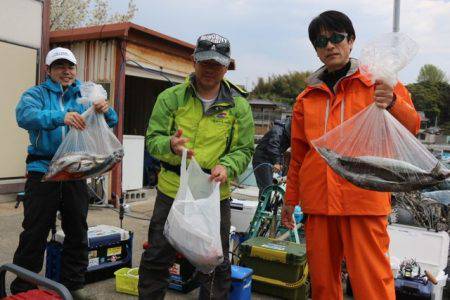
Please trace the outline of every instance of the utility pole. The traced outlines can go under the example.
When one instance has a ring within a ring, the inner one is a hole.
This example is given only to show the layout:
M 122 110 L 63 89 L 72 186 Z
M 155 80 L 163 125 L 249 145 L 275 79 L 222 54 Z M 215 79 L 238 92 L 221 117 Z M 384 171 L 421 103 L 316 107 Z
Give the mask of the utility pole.
M 399 32 L 400 11 L 400 0 L 394 0 L 394 4 L 393 21 L 393 32 Z

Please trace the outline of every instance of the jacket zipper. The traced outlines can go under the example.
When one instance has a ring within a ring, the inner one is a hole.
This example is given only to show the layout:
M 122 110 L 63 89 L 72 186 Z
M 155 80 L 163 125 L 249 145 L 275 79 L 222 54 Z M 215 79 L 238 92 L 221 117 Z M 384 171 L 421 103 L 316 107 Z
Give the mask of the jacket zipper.
M 324 135 L 327 131 L 327 128 L 330 111 L 330 98 L 327 98 L 327 102 L 325 116 L 325 122 Z M 340 120 L 340 124 L 342 124 L 344 122 L 345 112 L 345 98 L 343 98 L 341 102 Z
M 61 86 L 61 88 L 62 94 L 59 100 L 60 108 L 63 113 L 64 111 L 63 99 L 65 92 L 62 88 Z M 65 126 L 66 125 L 62 126 L 62 140 L 64 140 L 65 136 Z
M 39 129 L 38 134 L 35 141 L 35 146 L 37 150 L 38 147 L 38 143 L 41 133 L 41 129 L 40 131 Z

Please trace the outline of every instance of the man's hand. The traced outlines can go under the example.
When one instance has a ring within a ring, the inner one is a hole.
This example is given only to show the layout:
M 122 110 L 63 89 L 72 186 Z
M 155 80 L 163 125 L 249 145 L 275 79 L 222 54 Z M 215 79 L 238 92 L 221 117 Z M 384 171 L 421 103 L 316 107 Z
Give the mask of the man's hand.
M 182 129 L 178 129 L 175 135 L 171 137 L 170 141 L 170 145 L 172 152 L 180 156 L 182 156 L 183 150 L 185 147 L 185 143 L 186 143 L 190 140 L 187 138 L 183 138 L 182 135 Z M 191 158 L 194 154 L 193 150 L 188 149 L 187 154 L 187 158 Z
M 375 83 L 375 93 L 374 98 L 375 104 L 380 108 L 386 109 L 392 102 L 394 98 L 393 89 L 393 87 L 381 80 L 377 80 Z
M 226 183 L 227 179 L 227 171 L 225 167 L 221 165 L 216 165 L 211 171 L 211 175 L 208 179 L 213 180 L 222 184 Z
M 106 113 L 108 111 L 109 107 L 109 106 L 108 102 L 104 99 L 103 100 L 95 101 L 93 105 L 96 112 L 99 113 Z
M 75 128 L 79 130 L 83 130 L 87 127 L 86 126 L 84 119 L 81 115 L 76 112 L 67 112 L 64 119 L 64 124 Z
M 280 173 L 282 171 L 283 167 L 281 164 L 277 163 L 273 165 L 273 172 L 278 173 Z
M 294 219 L 293 218 L 293 214 L 296 206 L 283 204 L 281 215 L 282 220 L 282 224 L 286 227 L 291 230 L 294 229 L 295 225 Z

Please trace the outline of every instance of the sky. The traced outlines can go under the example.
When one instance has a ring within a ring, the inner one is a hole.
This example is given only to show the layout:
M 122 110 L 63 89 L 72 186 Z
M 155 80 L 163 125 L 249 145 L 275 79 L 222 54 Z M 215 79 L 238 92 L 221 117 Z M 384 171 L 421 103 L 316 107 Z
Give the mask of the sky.
M 236 83 L 241 84 L 251 90 L 258 78 L 295 71 L 314 71 L 322 65 L 309 41 L 307 29 L 311 20 L 325 10 L 338 10 L 348 15 L 352 21 L 356 32 L 356 40 L 351 56 L 358 58 L 364 45 L 385 33 L 391 32 L 393 27 L 393 0 L 191 0 L 135 0 L 138 10 L 132 22 L 193 44 L 199 35 L 213 32 L 227 37 L 231 43 L 232 56 L 236 62 L 236 70 L 227 72 L 227 77 Z M 415 82 L 420 69 L 425 64 L 433 64 L 442 69 L 450 78 L 450 0 L 401 0 L 400 31 L 406 34 L 418 43 L 418 53 L 412 60 L 398 75 L 399 79 L 405 83 Z M 126 11 L 128 0 L 110 0 L 112 12 Z

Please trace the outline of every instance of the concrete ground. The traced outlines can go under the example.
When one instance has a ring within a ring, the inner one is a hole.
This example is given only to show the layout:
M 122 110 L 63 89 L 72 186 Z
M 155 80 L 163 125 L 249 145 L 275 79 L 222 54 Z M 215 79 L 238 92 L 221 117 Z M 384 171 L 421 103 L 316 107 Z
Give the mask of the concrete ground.
M 21 231 L 21 224 L 23 217 L 23 208 L 22 204 L 18 209 L 14 209 L 14 196 L 6 196 L 2 195 L 0 198 L 0 218 L 1 222 L 0 239 L 0 265 L 6 263 L 12 262 L 13 255 L 18 243 L 18 237 Z M 133 257 L 133 266 L 138 266 L 142 252 L 142 243 L 147 240 L 147 233 L 149 221 L 125 217 L 123 227 L 134 232 Z M 100 300 L 106 299 L 110 300 L 121 299 L 137 299 L 137 297 L 129 295 L 117 293 L 115 290 L 115 279 L 111 278 L 103 281 L 87 285 L 87 289 Z M 119 227 L 120 225 L 117 211 L 108 208 L 91 207 L 89 212 L 88 221 L 89 226 L 93 226 L 101 224 L 111 225 Z M 130 213 L 141 218 L 148 219 L 152 216 L 155 194 L 153 189 L 148 200 L 144 201 L 130 203 L 131 211 Z M 184 299 L 191 300 L 197 299 L 198 291 L 195 290 L 188 294 L 185 294 L 169 291 L 165 299 L 172 300 Z M 267 296 L 253 293 L 252 298 L 258 300 L 277 299 Z M 12 278 L 10 273 L 7 277 L 7 288 Z

